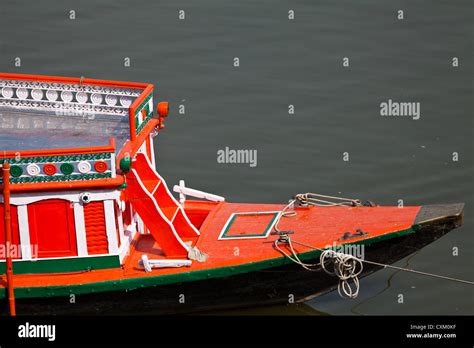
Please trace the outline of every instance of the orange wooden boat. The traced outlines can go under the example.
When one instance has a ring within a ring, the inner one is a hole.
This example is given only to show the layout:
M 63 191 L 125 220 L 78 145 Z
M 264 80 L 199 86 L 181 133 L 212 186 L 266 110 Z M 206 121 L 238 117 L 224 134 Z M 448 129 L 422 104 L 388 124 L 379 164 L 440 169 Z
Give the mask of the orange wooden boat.
M 350 293 L 341 277 L 326 273 L 324 269 L 340 265 L 351 248 L 363 253 L 346 260 L 351 286 L 361 277 L 410 254 L 435 240 L 462 223 L 463 204 L 401 207 L 377 206 L 371 203 L 310 194 L 297 195 L 287 204 L 247 204 L 226 202 L 223 197 L 185 187 L 183 183 L 174 187 L 180 198 L 175 198 L 164 180 L 155 169 L 153 139 L 162 129 L 168 113 L 168 103 L 161 102 L 154 113 L 153 85 L 147 84 L 74 78 L 10 74 L 0 74 L 0 146 L 5 180 L 1 181 L 0 211 L 8 218 L 0 221 L 0 241 L 4 259 L 12 260 L 12 270 L 8 271 L 4 260 L 0 265 L 2 276 L 0 296 L 5 304 L 15 305 L 18 314 L 89 313 L 171 313 L 300 301 L 332 290 L 342 285 L 343 294 Z

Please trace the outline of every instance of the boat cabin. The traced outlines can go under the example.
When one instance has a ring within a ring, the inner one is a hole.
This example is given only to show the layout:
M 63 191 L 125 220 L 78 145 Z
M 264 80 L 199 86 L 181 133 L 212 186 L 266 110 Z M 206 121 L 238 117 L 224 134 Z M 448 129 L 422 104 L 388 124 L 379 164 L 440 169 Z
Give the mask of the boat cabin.
M 160 104 L 160 115 L 153 115 L 153 85 L 79 78 L 41 77 L 29 75 L 0 74 L 0 138 L 1 162 L 10 164 L 10 196 L 12 229 L 11 254 L 14 260 L 16 273 L 34 273 L 119 267 L 137 230 L 142 233 L 147 232 L 141 220 L 125 197 L 125 173 L 130 168 L 131 158 L 140 152 L 154 169 L 153 137 L 161 126 L 167 112 L 166 105 Z M 4 220 L 0 218 L 0 245 L 5 246 Z M 4 198 L 0 195 L 0 212 L 3 216 Z

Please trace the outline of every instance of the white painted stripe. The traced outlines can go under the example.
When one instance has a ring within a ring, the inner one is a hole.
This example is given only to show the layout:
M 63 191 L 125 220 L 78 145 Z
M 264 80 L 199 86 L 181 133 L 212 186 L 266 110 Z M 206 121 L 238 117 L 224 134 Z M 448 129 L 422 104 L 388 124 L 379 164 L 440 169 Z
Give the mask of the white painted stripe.
M 151 193 L 153 196 L 160 185 L 161 183 L 161 181 L 158 181 L 158 183 L 155 187 Z
M 21 205 L 17 207 L 18 220 L 19 228 L 19 236 L 21 248 L 22 256 L 22 260 L 32 260 L 32 254 L 30 242 L 29 229 L 28 218 L 27 205 Z
M 124 236 L 124 229 L 123 222 L 122 211 L 121 209 L 117 209 L 117 218 L 116 220 L 118 221 L 119 237 L 117 243 L 121 245 L 122 245 Z M 121 203 L 121 201 L 118 202 Z
M 118 252 L 117 234 L 116 227 L 115 217 L 114 204 L 115 204 L 114 200 L 105 200 L 104 203 L 105 220 L 106 228 L 108 243 L 109 254 L 117 254 Z
M 177 213 L 181 210 L 177 207 L 175 212 L 171 220 L 171 221 L 173 224 L 175 217 L 176 219 Z
M 150 98 L 149 102 L 148 100 L 148 104 L 150 112 L 151 113 L 153 113 L 153 98 Z
M 112 178 L 115 178 L 116 176 L 116 160 L 115 155 L 113 152 L 111 155 L 111 174 Z
M 223 227 L 219 235 L 218 240 L 225 240 L 246 239 L 254 239 L 267 238 L 277 222 L 280 220 L 282 212 L 280 211 L 265 211 L 261 212 L 250 212 L 232 213 Z M 248 236 L 242 235 L 240 238 L 239 236 L 233 237 L 232 236 L 224 237 L 225 232 L 233 218 L 237 216 L 256 215 L 271 215 L 269 214 L 277 215 L 273 219 L 271 224 L 267 228 L 265 231 L 265 235 L 253 236 Z
M 156 165 L 155 159 L 154 142 L 153 138 L 150 134 L 149 139 L 151 152 L 151 156 L 152 158 L 150 159 L 153 166 L 151 167 L 154 168 L 155 168 L 155 163 Z
M 147 153 L 146 142 L 145 140 L 140 147 L 138 151 L 138 152 L 143 153 L 147 158 Z
M 74 203 L 74 215 L 76 235 L 77 250 L 79 258 L 80 257 L 88 255 L 87 245 L 86 232 L 84 214 L 83 206 L 79 203 Z
M 184 218 L 192 229 L 196 234 L 198 237 L 200 234 L 199 230 L 195 228 L 195 227 L 190 221 L 182 206 L 181 205 L 175 198 L 171 193 L 167 185 L 166 186 L 166 181 L 162 178 L 152 165 L 149 160 L 147 156 L 145 156 L 145 158 L 149 167 L 156 177 L 158 179 L 163 183 L 168 195 L 175 204 L 175 205 L 179 207 L 180 210 L 182 210 L 183 216 Z
M 147 232 L 143 221 L 138 214 L 137 215 L 136 213 L 134 218 L 136 222 L 138 232 L 141 234 L 146 234 Z
M 136 224 L 132 224 L 127 226 L 124 226 L 124 235 L 122 239 L 122 243 L 119 249 L 119 255 L 120 263 L 122 264 L 127 256 L 130 254 L 130 245 L 136 233 L 137 233 Z
M 152 202 L 155 207 L 156 210 L 160 216 L 168 225 L 170 227 L 173 234 L 177 240 L 185 249 L 189 251 L 190 247 L 189 245 L 185 244 L 183 240 L 181 239 L 174 226 L 166 217 L 162 211 L 154 197 L 148 192 L 142 182 L 135 169 L 132 168 L 131 170 L 143 192 L 147 195 Z

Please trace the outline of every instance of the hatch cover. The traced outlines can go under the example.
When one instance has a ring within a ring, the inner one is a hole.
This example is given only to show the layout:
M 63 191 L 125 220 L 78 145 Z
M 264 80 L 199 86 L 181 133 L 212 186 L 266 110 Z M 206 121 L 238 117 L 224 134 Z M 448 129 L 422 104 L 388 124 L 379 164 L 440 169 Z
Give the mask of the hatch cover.
M 250 212 L 234 213 L 229 217 L 220 234 L 219 240 L 225 239 L 266 238 L 274 227 L 280 212 L 270 211 L 272 212 Z

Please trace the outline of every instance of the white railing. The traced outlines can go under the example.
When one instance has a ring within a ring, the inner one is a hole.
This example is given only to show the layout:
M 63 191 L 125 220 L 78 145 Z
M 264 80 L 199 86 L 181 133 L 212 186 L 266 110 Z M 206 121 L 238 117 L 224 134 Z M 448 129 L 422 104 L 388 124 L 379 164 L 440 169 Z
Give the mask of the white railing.
M 180 194 L 180 203 L 182 204 L 186 201 L 186 196 L 189 196 L 197 198 L 204 199 L 211 201 L 218 202 L 225 201 L 224 197 L 213 194 L 198 190 L 185 187 L 185 183 L 184 180 L 180 180 L 179 185 L 175 185 L 173 188 L 173 191 Z

